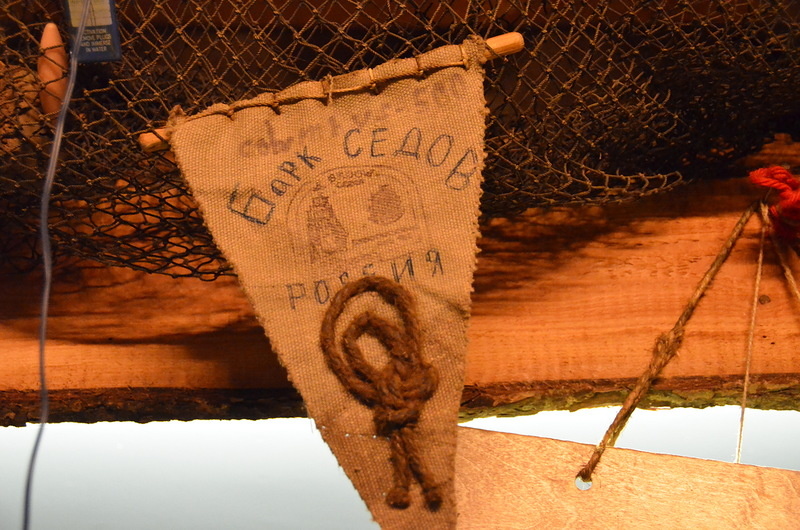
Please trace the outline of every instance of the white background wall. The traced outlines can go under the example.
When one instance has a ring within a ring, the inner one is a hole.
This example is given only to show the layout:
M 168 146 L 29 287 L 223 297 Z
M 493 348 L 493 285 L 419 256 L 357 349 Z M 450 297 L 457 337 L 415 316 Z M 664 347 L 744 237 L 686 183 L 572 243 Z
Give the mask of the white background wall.
M 278 419 L 259 421 L 215 421 L 136 423 L 48 424 L 37 469 L 32 522 L 34 529 L 177 529 L 372 529 L 377 527 L 309 419 Z M 616 446 L 727 461 L 734 459 L 739 416 L 738 407 L 720 407 L 701 410 L 689 409 L 637 411 Z M 800 412 L 747 411 L 742 462 L 800 470 Z M 567 412 L 548 412 L 526 417 L 482 419 L 470 422 L 468 426 L 596 444 L 618 409 L 606 408 Z M 36 426 L 0 428 L 0 529 L 20 528 L 25 473 Z

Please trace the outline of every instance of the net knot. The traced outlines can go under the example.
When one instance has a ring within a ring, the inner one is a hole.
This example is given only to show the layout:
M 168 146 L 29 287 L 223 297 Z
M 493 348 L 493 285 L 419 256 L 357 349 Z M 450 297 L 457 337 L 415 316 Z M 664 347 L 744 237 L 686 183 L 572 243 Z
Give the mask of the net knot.
M 410 293 L 397 283 L 382 277 L 369 276 L 347 284 L 334 296 L 323 320 L 320 336 L 320 344 L 329 367 L 348 391 L 361 402 L 372 410 L 376 434 L 388 439 L 395 482 L 386 497 L 387 504 L 395 508 L 407 508 L 410 504 L 409 489 L 413 477 L 420 485 L 429 510 L 437 510 L 443 501 L 440 489 L 422 463 L 416 428 L 424 405 L 434 394 L 438 386 L 437 370 L 423 359 L 421 349 L 421 335 L 414 301 Z M 389 305 L 397 310 L 402 326 L 397 325 L 369 311 L 358 314 L 345 328 L 337 345 L 336 325 L 349 300 L 367 292 L 375 292 Z M 365 333 L 377 339 L 389 354 L 389 361 L 378 370 L 367 362 L 358 342 Z
M 778 194 L 778 202 L 769 208 L 769 213 L 776 235 L 782 239 L 789 241 L 800 239 L 800 180 L 786 169 L 779 165 L 755 170 L 749 174 L 749 178 L 754 184 L 776 190 Z

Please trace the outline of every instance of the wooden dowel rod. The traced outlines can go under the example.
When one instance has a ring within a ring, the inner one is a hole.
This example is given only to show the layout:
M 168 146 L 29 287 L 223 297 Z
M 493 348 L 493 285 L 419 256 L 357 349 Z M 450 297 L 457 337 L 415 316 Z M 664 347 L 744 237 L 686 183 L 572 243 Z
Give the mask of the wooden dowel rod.
M 487 53 L 487 58 L 492 59 L 496 57 L 508 55 L 521 51 L 524 46 L 524 40 L 522 35 L 517 32 L 510 32 L 505 34 L 493 37 L 486 40 L 486 44 L 491 51 Z
M 502 56 L 509 55 L 522 50 L 524 45 L 524 40 L 522 35 L 517 32 L 510 32 L 505 34 L 490 38 L 485 41 L 488 48 L 486 56 L 489 60 Z M 145 152 L 149 153 L 167 150 L 169 149 L 168 136 L 167 128 L 159 128 L 151 132 L 140 134 L 139 139 L 140 146 Z
M 151 132 L 144 133 L 140 134 L 138 139 L 140 146 L 145 153 L 150 153 L 168 150 L 169 146 L 168 137 L 166 128 L 159 128 Z

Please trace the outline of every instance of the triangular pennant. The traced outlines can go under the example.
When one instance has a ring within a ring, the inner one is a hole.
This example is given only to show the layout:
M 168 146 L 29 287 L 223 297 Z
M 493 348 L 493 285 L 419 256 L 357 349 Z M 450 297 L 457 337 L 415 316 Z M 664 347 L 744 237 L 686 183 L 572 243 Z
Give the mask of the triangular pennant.
M 192 117 L 173 114 L 171 146 L 217 244 L 232 264 L 269 337 L 322 434 L 379 523 L 386 528 L 450 528 L 456 523 L 453 481 L 457 416 L 462 391 L 468 314 L 475 257 L 484 132 L 483 62 L 488 51 L 483 40 L 471 39 L 462 44 L 442 47 L 414 58 L 391 61 L 376 68 L 311 82 L 229 105 L 218 105 Z

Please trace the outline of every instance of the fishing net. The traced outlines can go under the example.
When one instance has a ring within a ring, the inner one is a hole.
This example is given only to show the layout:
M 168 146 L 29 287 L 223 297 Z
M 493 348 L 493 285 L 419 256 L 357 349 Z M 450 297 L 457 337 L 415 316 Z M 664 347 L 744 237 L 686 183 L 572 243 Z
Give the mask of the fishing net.
M 443 44 L 458 43 L 471 34 L 489 37 L 513 30 L 524 34 L 526 51 L 488 63 L 486 96 L 490 111 L 486 134 L 487 163 L 482 209 L 485 216 L 508 216 L 532 206 L 635 198 L 672 187 L 685 180 L 717 172 L 729 162 L 759 148 L 774 131 L 789 132 L 800 109 L 800 6 L 792 0 L 701 0 L 488 1 L 238 0 L 121 0 L 117 2 L 123 56 L 120 62 L 82 65 L 69 116 L 53 198 L 51 222 L 56 254 L 156 272 L 212 279 L 231 272 L 205 228 L 179 171 L 168 155 L 143 153 L 137 142 L 138 135 L 164 125 L 171 107 L 180 104 L 187 113 L 325 76 L 377 65 L 393 58 L 408 57 Z M 26 269 L 38 260 L 35 242 L 40 188 L 53 130 L 38 106 L 39 81 L 35 76 L 41 34 L 46 21 L 65 24 L 61 3 L 44 0 L 4 0 L 0 12 L 0 260 L 5 268 Z

